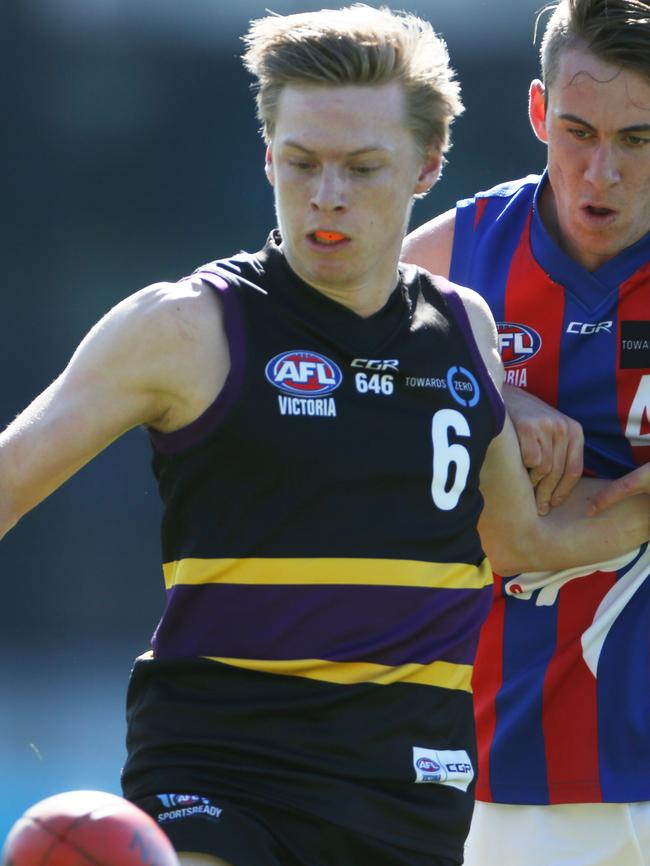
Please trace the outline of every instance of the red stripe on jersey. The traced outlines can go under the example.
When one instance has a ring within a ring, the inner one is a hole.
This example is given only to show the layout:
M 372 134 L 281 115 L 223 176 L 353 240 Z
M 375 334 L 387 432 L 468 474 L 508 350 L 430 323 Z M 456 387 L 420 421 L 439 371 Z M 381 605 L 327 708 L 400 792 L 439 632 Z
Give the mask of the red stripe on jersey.
M 592 624 L 595 613 L 605 594 L 615 584 L 615 573 L 597 573 L 576 579 L 562 587 L 558 597 L 557 636 L 555 652 L 549 663 L 545 676 L 542 721 L 546 749 L 547 777 L 550 803 L 602 802 L 599 774 L 596 679 L 583 660 L 581 642 L 577 638 Z M 567 719 L 571 719 L 569 728 L 580 733 L 572 739 L 566 737 Z
M 622 342 L 621 323 L 625 321 L 649 322 L 647 291 L 650 278 L 650 263 L 636 272 L 632 278 L 621 284 L 619 291 L 617 378 L 618 411 L 622 433 L 630 439 L 632 455 L 637 466 L 650 462 L 650 372 L 647 368 L 633 369 L 621 369 L 621 350 Z M 636 398 L 637 405 L 629 428 L 630 410 Z M 638 437 L 647 437 L 646 442 L 640 441 Z
M 475 208 L 474 227 L 475 230 L 481 219 L 486 208 L 489 198 L 477 198 L 475 202 Z
M 650 416 L 648 412 L 648 408 L 644 407 L 642 416 L 641 420 L 640 431 L 641 436 L 650 436 Z
M 502 595 L 503 578 L 494 573 L 493 600 L 493 608 L 481 631 L 478 650 L 473 675 L 474 679 L 480 681 L 480 689 L 474 696 L 475 717 L 477 721 L 477 741 L 479 765 L 476 789 L 476 796 L 479 800 L 492 801 L 490 781 L 490 748 L 496 728 L 496 697 L 502 685 L 505 608 L 505 601 Z
M 564 289 L 558 284 L 550 281 L 547 275 L 533 259 L 529 243 L 519 243 L 511 262 L 504 300 L 504 316 L 507 321 L 524 324 L 534 322 L 542 340 L 541 350 L 525 363 L 526 380 L 517 379 L 513 382 L 526 388 L 550 405 L 557 406 L 558 394 L 560 350 L 564 312 Z M 524 233 L 525 238 L 530 234 L 530 215 Z M 539 299 L 542 295 L 546 299 L 541 307 Z M 511 381 L 507 374 L 506 381 Z M 523 285 L 526 291 L 520 290 Z

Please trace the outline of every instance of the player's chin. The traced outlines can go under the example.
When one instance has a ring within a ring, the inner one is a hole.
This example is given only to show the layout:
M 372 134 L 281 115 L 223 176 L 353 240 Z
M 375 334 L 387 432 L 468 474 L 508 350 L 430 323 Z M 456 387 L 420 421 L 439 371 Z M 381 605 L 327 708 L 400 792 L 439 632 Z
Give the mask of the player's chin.
M 336 255 L 323 255 L 316 253 L 311 253 L 308 249 L 301 258 L 304 268 L 304 272 L 309 275 L 306 282 L 312 282 L 317 279 L 326 277 L 336 279 L 347 279 L 352 277 L 359 270 L 355 266 L 355 262 L 348 257 L 343 252 Z

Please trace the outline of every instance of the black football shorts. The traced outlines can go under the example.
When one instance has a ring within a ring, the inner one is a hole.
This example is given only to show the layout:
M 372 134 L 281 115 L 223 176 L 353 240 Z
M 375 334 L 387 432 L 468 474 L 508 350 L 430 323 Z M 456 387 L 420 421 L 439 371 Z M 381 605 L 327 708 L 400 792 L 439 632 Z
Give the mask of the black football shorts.
M 195 794 L 178 794 L 166 793 L 137 800 L 136 805 L 152 816 L 169 837 L 177 851 L 208 854 L 224 860 L 232 866 L 459 866 L 459 861 L 422 852 L 390 845 L 372 837 L 309 815 L 299 814 L 257 803 L 247 803 Z

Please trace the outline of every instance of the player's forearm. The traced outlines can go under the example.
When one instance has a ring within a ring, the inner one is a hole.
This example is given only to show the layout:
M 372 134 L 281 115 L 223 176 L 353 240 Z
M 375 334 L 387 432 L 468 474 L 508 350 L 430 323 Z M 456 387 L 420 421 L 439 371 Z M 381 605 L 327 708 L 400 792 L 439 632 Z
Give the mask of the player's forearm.
M 14 503 L 7 497 L 0 492 L 0 540 L 14 527 L 22 515 L 19 512 L 15 507 Z
M 548 516 L 540 518 L 525 531 L 514 520 L 510 536 L 500 535 L 496 542 L 487 535 L 486 551 L 496 572 L 507 575 L 527 571 L 556 571 L 610 559 L 635 548 L 650 538 L 650 496 L 642 495 L 623 501 L 596 516 L 587 516 L 588 506 L 594 494 L 609 482 L 593 479 L 582 479 L 564 504 L 552 510 Z
M 53 474 L 39 481 L 38 475 L 32 476 L 22 484 L 14 467 L 10 468 L 2 463 L 7 457 L 0 442 L 0 540 L 19 522 L 19 520 L 47 496 L 66 479 L 56 480 Z
M 0 540 L 6 535 L 29 509 L 29 505 L 20 494 L 19 486 L 16 481 L 16 471 L 18 458 L 14 451 L 10 428 L 0 435 Z
M 578 484 L 566 503 L 553 510 L 542 522 L 550 545 L 554 539 L 555 554 L 559 563 L 552 563 L 550 568 L 563 568 L 599 561 L 620 555 L 638 546 L 650 538 L 650 495 L 640 495 L 618 503 L 602 513 L 594 516 L 588 516 L 588 507 L 595 493 L 607 486 L 610 482 L 603 480 L 583 478 Z
M 110 441 L 107 435 L 104 442 L 93 431 L 94 417 L 77 404 L 77 400 L 56 399 L 61 377 L 35 399 L 0 435 L 0 537 L 6 534 L 20 519 L 57 489 L 95 455 L 102 446 Z

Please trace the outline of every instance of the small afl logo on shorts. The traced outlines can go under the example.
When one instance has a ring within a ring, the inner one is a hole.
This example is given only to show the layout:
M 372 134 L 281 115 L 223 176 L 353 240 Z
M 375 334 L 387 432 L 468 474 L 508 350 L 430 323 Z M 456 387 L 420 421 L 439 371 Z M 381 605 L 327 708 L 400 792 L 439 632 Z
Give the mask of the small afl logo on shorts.
M 414 782 L 419 783 L 439 784 L 452 787 L 462 791 L 466 792 L 474 777 L 474 770 L 468 754 L 465 750 L 441 750 L 413 747 L 413 765 L 416 777 Z
M 453 399 L 462 406 L 472 408 L 477 404 L 480 398 L 480 390 L 478 382 L 472 373 L 464 367 L 458 366 L 454 366 L 447 371 L 447 385 Z
M 421 771 L 423 776 L 423 781 L 440 782 L 442 779 L 445 772 L 442 766 L 431 758 L 427 757 L 422 757 L 416 760 L 416 769 Z
M 156 795 L 162 806 L 156 817 L 159 824 L 169 823 L 186 819 L 205 818 L 213 820 L 219 820 L 223 808 L 214 805 L 210 799 L 201 795 L 185 794 L 159 794 Z
M 499 351 L 505 368 L 514 367 L 525 363 L 538 353 L 542 345 L 542 339 L 538 332 L 531 327 L 519 323 L 503 322 L 497 322 Z
M 185 807 L 203 803 L 208 804 L 209 800 L 208 799 L 198 795 L 186 794 L 168 794 L 164 795 L 158 795 L 158 798 L 166 808 L 177 807 Z
M 268 381 L 278 389 L 288 394 L 306 397 L 313 397 L 326 395 L 334 391 L 340 386 L 342 379 L 342 372 L 335 363 L 326 357 L 317 353 L 306 350 L 293 350 L 276 355 L 266 365 L 265 374 Z

